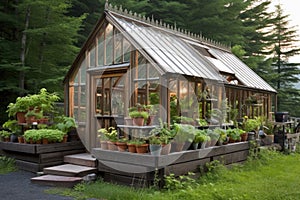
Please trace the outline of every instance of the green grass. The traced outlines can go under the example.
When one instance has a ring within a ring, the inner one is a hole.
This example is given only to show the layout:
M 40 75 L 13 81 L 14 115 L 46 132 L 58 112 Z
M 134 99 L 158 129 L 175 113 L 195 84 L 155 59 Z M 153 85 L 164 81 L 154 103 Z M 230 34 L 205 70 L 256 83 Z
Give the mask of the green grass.
M 14 171 L 16 171 L 15 161 L 14 159 L 3 156 L 0 156 L 0 174 L 4 174 Z
M 183 199 L 195 200 L 204 199 L 228 200 L 251 199 L 277 200 L 286 199 L 300 199 L 299 181 L 300 165 L 300 153 L 286 155 L 270 151 L 264 151 L 259 154 L 259 159 L 252 159 L 243 165 L 237 165 L 229 170 L 223 166 L 218 164 L 209 166 L 210 171 L 195 181 L 185 177 L 186 182 L 171 178 L 169 180 L 169 189 L 173 185 L 176 189 L 171 190 L 166 189 L 162 190 L 148 189 L 136 189 L 129 187 L 114 185 L 99 181 L 89 184 L 79 184 L 73 189 L 52 189 L 47 192 L 61 194 L 74 197 L 76 199 L 86 199 L 90 198 L 114 200 L 123 199 L 167 200 L 172 199 L 176 200 Z

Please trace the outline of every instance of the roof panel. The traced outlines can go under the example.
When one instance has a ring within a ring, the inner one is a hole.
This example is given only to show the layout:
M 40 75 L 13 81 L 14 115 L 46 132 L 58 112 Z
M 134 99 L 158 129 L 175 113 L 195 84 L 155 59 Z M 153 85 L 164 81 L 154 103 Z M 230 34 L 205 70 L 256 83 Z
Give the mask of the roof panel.
M 259 76 L 251 69 L 234 55 L 230 53 L 216 49 L 211 49 L 208 51 L 214 56 L 222 62 L 229 68 L 233 70 L 235 72 L 235 76 L 244 84 L 249 87 L 275 92 L 277 91 L 273 88 L 265 81 Z
M 174 37 L 167 33 L 157 30 L 151 27 L 146 27 L 138 25 L 133 22 L 127 21 L 124 19 L 113 16 L 116 21 L 132 36 L 136 42 L 140 44 L 143 49 L 149 54 L 166 73 L 176 73 L 184 75 L 196 76 L 202 78 L 215 80 L 219 81 L 223 81 L 222 77 L 209 65 L 212 65 L 208 62 L 192 48 L 185 42 L 179 37 Z
M 245 86 L 258 89 L 274 92 L 277 92 L 273 88 L 233 54 L 229 52 L 203 44 L 187 37 L 182 37 L 176 34 L 154 26 L 141 23 L 138 22 L 133 19 L 128 19 L 111 13 L 111 16 L 114 21 L 118 23 L 119 27 L 124 29 L 130 38 L 127 38 L 144 50 L 140 53 L 146 53 L 152 60 L 162 71 L 164 73 L 172 73 L 193 76 L 222 82 L 224 79 L 220 73 L 223 72 L 235 75 Z M 195 45 L 207 49 L 209 53 L 215 57 L 214 59 L 203 55 L 195 48 L 191 45 Z

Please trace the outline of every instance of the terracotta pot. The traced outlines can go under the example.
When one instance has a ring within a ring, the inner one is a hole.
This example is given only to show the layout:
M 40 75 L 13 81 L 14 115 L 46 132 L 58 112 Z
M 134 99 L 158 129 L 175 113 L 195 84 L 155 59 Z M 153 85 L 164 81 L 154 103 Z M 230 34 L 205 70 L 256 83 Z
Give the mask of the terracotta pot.
M 144 118 L 143 117 L 139 117 L 137 118 L 133 118 L 133 125 L 138 126 L 143 126 L 144 124 Z
M 129 126 L 132 126 L 133 124 L 133 119 L 129 117 L 125 117 L 124 120 L 125 120 L 125 124 Z
M 108 142 L 108 150 L 115 151 L 119 150 L 118 149 L 117 146 L 115 142 L 108 141 L 107 144 Z
M 248 133 L 246 131 L 245 133 L 241 134 L 241 141 L 247 141 L 248 139 Z
M 66 143 L 68 138 L 68 135 L 64 135 L 63 138 L 62 143 Z
M 10 142 L 10 138 L 9 137 L 5 137 L 4 140 L 4 142 Z
M 123 142 L 118 142 L 116 143 L 118 150 L 118 151 L 123 152 L 125 152 L 127 149 L 127 144 Z
M 144 154 L 144 153 L 148 153 L 148 146 L 150 145 L 146 144 L 141 144 L 143 145 L 136 145 L 136 149 L 137 153 Z
M 105 150 L 109 149 L 108 148 L 108 144 L 107 141 L 100 141 L 101 148 Z
M 42 140 L 42 144 L 49 144 L 49 142 L 47 138 L 43 138 Z
M 132 153 L 136 153 L 136 145 L 134 144 L 128 144 L 127 142 L 128 151 Z
M 17 120 L 19 124 L 22 123 L 26 123 L 26 117 L 25 116 L 26 112 L 17 112 L 16 117 L 17 115 Z
M 161 155 L 168 155 L 170 153 L 171 149 L 171 143 L 167 144 L 163 144 L 161 152 Z
M 18 139 L 19 144 L 20 143 L 24 143 L 24 137 L 23 136 L 19 136 Z
M 36 144 L 42 144 L 42 140 L 40 140 L 42 139 L 38 140 L 37 139 Z
M 185 144 L 184 142 L 173 142 L 172 144 L 173 148 L 172 146 L 173 152 L 178 152 L 182 151 Z

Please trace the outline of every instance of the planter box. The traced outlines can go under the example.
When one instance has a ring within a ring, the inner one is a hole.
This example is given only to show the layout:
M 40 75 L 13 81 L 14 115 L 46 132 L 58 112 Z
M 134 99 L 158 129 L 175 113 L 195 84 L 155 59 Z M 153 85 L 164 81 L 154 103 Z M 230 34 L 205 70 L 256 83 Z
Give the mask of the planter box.
M 4 155 L 15 158 L 17 166 L 21 169 L 28 171 L 35 172 L 42 171 L 44 167 L 55 166 L 53 165 L 63 164 L 63 159 L 65 155 L 75 154 L 78 153 L 82 153 L 86 151 L 81 141 L 74 141 L 72 142 L 63 143 L 45 144 L 29 144 L 6 142 L 0 142 L 0 150 Z
M 171 153 L 167 155 L 155 156 L 148 154 L 139 154 L 133 153 L 104 150 L 100 148 L 93 148 L 92 154 L 98 159 L 98 171 L 102 174 L 105 181 L 107 181 L 121 184 L 132 185 L 139 187 L 151 186 L 156 176 L 161 180 L 163 180 L 164 175 L 169 175 L 171 172 L 177 176 L 185 174 L 188 172 L 199 172 L 200 167 L 204 167 L 206 163 L 215 160 L 219 160 L 226 165 L 242 162 L 246 160 L 249 152 L 249 142 L 241 142 L 220 146 L 216 146 L 204 149 L 191 150 Z M 164 184 L 161 181 L 161 186 Z

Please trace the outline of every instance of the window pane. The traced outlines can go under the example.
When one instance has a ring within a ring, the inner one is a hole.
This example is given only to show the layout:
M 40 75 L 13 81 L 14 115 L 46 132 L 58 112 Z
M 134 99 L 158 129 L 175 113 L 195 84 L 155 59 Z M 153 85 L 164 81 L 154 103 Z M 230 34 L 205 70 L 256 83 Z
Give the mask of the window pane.
M 105 40 L 106 46 L 106 61 L 105 65 L 109 65 L 113 63 L 113 26 L 110 24 L 109 23 L 106 29 L 106 36 Z
M 104 44 L 105 46 L 104 41 L 104 34 L 102 34 L 98 39 L 98 66 L 103 66 L 104 64 Z
M 124 78 L 120 77 L 115 77 L 113 78 L 112 79 L 112 86 L 113 84 L 112 93 L 112 106 L 111 104 L 112 110 L 112 114 L 115 115 L 123 115 L 124 113 L 124 103 L 125 99 L 124 92 Z
M 123 40 L 123 48 L 124 62 L 130 62 L 131 44 L 130 46 L 130 44 L 124 37 Z
M 115 64 L 122 63 L 123 59 L 122 56 L 122 38 L 123 38 L 119 31 L 118 32 L 115 28 L 115 36 L 114 34 L 115 41 L 114 46 L 115 44 L 115 55 L 114 62 Z
M 90 67 L 95 67 L 95 47 L 93 47 L 90 51 L 89 53 L 90 57 Z

